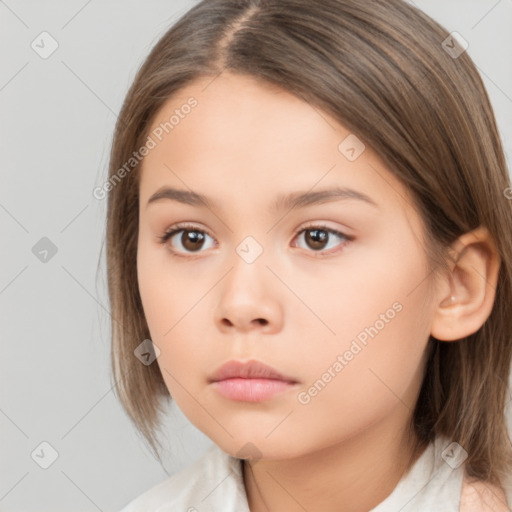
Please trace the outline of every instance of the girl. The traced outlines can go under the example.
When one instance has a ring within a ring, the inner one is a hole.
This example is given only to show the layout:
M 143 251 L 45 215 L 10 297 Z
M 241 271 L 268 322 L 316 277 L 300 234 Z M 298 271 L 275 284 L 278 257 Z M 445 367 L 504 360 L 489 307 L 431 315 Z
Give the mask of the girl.
M 190 421 L 216 443 L 199 461 L 133 500 L 122 511 L 328 511 L 361 512 L 507 510 L 512 503 L 512 447 L 505 419 L 512 346 L 512 216 L 511 189 L 503 152 L 488 96 L 463 43 L 419 10 L 400 0 L 204 0 L 192 8 L 160 39 L 137 74 L 120 113 L 112 149 L 108 186 L 107 261 L 113 320 L 112 369 L 121 403 L 158 456 L 156 432 L 166 402 L 171 396 Z

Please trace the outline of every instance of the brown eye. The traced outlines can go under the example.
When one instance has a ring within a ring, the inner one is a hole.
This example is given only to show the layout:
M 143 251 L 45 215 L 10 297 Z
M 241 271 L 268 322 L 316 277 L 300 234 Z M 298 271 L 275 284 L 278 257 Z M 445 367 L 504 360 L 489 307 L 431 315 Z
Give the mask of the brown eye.
M 196 251 L 200 249 L 204 243 L 205 238 L 203 233 L 196 231 L 183 230 L 181 237 L 180 236 L 180 241 L 183 247 L 188 251 Z
M 161 243 L 169 245 L 172 252 L 179 254 L 186 254 L 204 252 L 200 250 L 209 246 L 205 244 L 207 237 L 211 239 L 210 247 L 214 245 L 212 237 L 205 232 L 196 228 L 176 227 L 176 228 L 164 234 L 160 239 Z
M 338 231 L 322 226 L 310 226 L 303 229 L 298 233 L 297 237 L 299 240 L 304 239 L 303 248 L 311 250 L 314 252 L 318 252 L 338 246 L 345 245 L 345 243 L 351 240 L 351 238 Z M 342 241 L 337 243 L 336 242 L 336 238 Z
M 324 249 L 325 245 L 327 242 L 329 237 L 326 231 L 318 229 L 310 229 L 305 231 L 305 240 L 309 247 L 315 250 L 320 250 Z

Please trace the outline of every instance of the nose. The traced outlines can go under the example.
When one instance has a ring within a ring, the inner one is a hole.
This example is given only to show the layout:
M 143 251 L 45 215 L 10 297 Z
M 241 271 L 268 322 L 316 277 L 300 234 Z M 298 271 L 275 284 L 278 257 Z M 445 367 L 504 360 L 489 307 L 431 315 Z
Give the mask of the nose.
M 246 333 L 252 331 L 259 330 L 265 333 L 273 333 L 278 331 L 282 328 L 283 316 L 283 306 L 276 277 L 267 267 L 262 257 L 250 264 L 245 261 L 235 254 L 232 268 L 218 286 L 218 301 L 214 311 L 215 321 L 219 329 L 225 333 L 236 331 Z

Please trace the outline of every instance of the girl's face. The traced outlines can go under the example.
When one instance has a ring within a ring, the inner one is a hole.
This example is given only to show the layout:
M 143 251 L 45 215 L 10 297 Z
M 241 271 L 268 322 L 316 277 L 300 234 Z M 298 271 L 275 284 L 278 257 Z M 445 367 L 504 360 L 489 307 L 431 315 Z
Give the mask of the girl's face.
M 161 352 L 156 361 L 172 397 L 189 420 L 228 453 L 274 459 L 295 457 L 341 443 L 355 436 L 392 435 L 404 430 L 412 414 L 422 380 L 428 338 L 436 303 L 427 286 L 431 280 L 423 247 L 423 225 L 406 190 L 371 149 L 330 116 L 289 93 L 248 77 L 224 73 L 213 80 L 203 79 L 183 89 L 162 107 L 151 128 L 140 179 L 140 220 L 137 261 L 140 292 L 151 338 Z M 211 382 L 220 366 L 232 361 L 265 363 L 286 378 L 286 382 L 267 379 L 233 379 Z M 178 230 L 162 244 L 161 237 L 173 230 Z

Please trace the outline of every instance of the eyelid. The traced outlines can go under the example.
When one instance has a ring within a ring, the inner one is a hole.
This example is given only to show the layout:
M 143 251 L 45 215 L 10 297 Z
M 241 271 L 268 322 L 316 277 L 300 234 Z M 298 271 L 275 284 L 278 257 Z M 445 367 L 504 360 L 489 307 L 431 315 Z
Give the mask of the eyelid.
M 178 223 L 171 226 L 166 229 L 164 233 L 160 238 L 164 238 L 183 230 L 196 231 L 203 232 L 209 235 L 213 240 L 214 238 L 212 234 L 206 229 L 193 224 L 192 223 L 182 222 L 183 223 Z
M 347 238 L 351 238 L 343 229 L 345 228 L 338 228 L 329 226 L 328 223 L 330 221 L 324 221 L 320 220 L 318 221 L 309 221 L 305 222 L 298 227 L 295 231 L 295 237 L 299 233 L 304 230 L 316 228 L 324 229 L 326 231 L 333 232 L 342 235 Z

